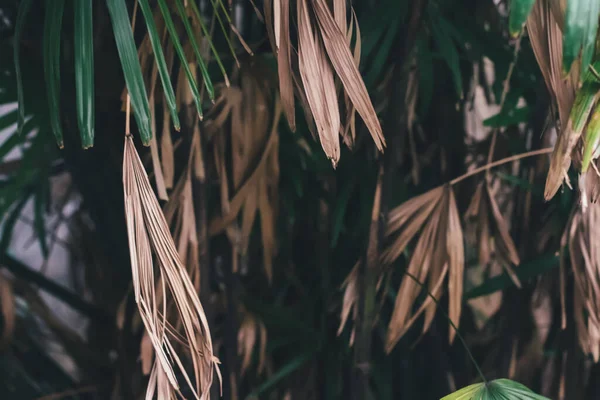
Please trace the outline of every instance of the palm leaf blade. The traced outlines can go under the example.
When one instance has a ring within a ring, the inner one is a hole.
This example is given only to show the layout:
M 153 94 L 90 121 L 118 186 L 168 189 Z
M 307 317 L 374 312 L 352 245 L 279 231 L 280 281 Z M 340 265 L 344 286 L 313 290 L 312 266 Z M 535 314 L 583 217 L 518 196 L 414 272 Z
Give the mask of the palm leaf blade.
M 76 88 L 77 117 L 81 138 L 83 148 L 88 148 L 93 146 L 94 140 L 94 66 L 93 43 L 92 0 L 80 0 L 75 2 L 74 12 L 75 14 L 74 22 L 75 28 L 75 66 Z
M 60 38 L 65 0 L 46 0 L 47 7 L 44 25 L 43 52 L 44 50 L 44 68 L 50 115 L 50 124 L 58 146 L 61 148 L 64 146 L 62 128 L 60 122 Z
M 128 11 L 124 0 L 107 0 L 107 4 L 113 25 L 113 29 L 118 51 L 124 74 L 126 85 L 130 96 L 135 118 L 138 126 L 143 144 L 149 146 L 152 137 L 152 133 L 150 125 L 150 112 L 146 89 L 145 87 L 132 30 L 130 24 Z

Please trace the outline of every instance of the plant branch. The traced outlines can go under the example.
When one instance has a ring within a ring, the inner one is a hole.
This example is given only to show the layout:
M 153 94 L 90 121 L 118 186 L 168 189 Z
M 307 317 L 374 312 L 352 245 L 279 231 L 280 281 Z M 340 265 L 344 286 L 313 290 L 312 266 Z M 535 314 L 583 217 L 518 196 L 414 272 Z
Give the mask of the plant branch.
M 501 165 L 514 161 L 525 158 L 544 154 L 548 154 L 552 152 L 554 148 L 544 148 L 515 155 L 501 159 L 491 163 L 485 165 L 470 171 L 452 180 L 448 184 L 452 186 L 470 177 L 482 172 Z
M 507 75 L 503 83 L 503 89 L 499 105 L 500 107 L 500 113 L 502 113 L 506 99 L 510 86 L 510 80 L 512 76 L 518 57 L 520 49 L 520 45 L 522 37 L 522 32 L 518 38 L 516 42 L 513 55 L 513 59 L 510 65 L 508 70 Z M 495 128 L 492 133 L 492 138 L 487 158 L 487 162 L 488 164 L 492 162 L 494 152 L 497 138 L 498 128 Z
M 439 306 L 439 302 L 437 298 L 430 292 L 428 288 L 409 272 L 405 271 L 404 274 L 411 278 L 412 280 L 420 286 L 438 307 L 437 307 L 443 314 L 449 323 L 456 333 L 457 338 L 458 337 L 467 353 L 470 359 L 474 365 L 479 375 L 483 382 L 484 382 L 486 386 L 488 382 L 486 378 L 474 357 L 469 348 L 464 338 L 460 333 L 458 328 L 451 319 L 445 311 Z

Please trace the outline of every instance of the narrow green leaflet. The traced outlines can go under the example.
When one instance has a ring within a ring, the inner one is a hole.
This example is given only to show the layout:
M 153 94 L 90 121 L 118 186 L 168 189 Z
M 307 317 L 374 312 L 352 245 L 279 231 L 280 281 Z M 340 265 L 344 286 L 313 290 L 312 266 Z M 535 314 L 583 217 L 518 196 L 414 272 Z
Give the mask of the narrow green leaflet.
M 196 82 L 190 68 L 180 41 L 167 4 L 165 0 L 158 0 L 158 3 L 173 44 L 186 74 L 188 81 L 198 114 L 201 119 L 203 114 L 201 105 L 200 96 Z
M 515 37 L 519 35 L 536 0 L 511 0 L 510 6 L 509 25 L 509 31 L 511 36 Z
M 596 37 L 598 26 L 598 19 L 600 15 L 600 1 L 596 0 L 568 0 L 565 21 L 565 30 L 563 40 L 563 67 L 566 73 L 568 73 L 573 63 L 577 58 L 581 51 L 581 69 L 582 73 L 586 71 L 592 60 L 595 48 Z
M 175 96 L 161 44 L 161 40 L 154 19 L 153 13 L 149 5 L 148 0 L 139 0 L 139 4 L 143 14 L 146 23 L 149 36 L 162 84 L 163 90 L 175 129 L 178 131 L 180 130 L 180 123 L 177 111 Z
M 433 59 L 427 39 L 424 35 L 420 35 L 417 39 L 416 44 L 418 60 L 419 88 L 419 109 L 424 116 L 428 110 L 432 100 L 434 80 Z
M 515 268 L 515 272 L 521 282 L 525 282 L 554 268 L 560 264 L 557 256 L 553 254 L 550 254 L 522 264 L 519 267 Z M 505 273 L 486 280 L 483 284 L 472 289 L 465 293 L 464 298 L 466 300 L 475 298 L 493 293 L 497 291 L 503 290 L 510 286 L 513 286 L 514 284 L 508 275 Z
M 582 162 L 581 171 L 585 172 L 588 170 L 590 163 L 593 158 L 597 157 L 597 152 L 600 139 L 600 105 L 596 105 L 589 122 L 587 126 L 584 143 L 584 152 Z
M 498 379 L 487 383 L 479 383 L 468 386 L 444 397 L 440 400 L 496 400 L 500 399 L 507 400 L 550 400 L 547 398 L 537 394 L 532 391 L 525 386 L 517 382 L 507 379 Z
M 92 10 L 93 5 L 92 0 L 78 0 L 74 2 L 74 25 L 75 33 L 74 37 L 75 49 L 75 59 L 76 97 L 78 126 L 80 131 L 82 146 L 85 149 L 92 147 L 94 142 L 94 68 Z
M 256 389 L 252 392 L 251 396 L 257 396 L 262 395 L 266 392 L 274 387 L 282 380 L 298 369 L 314 356 L 316 350 L 312 350 L 301 354 L 294 358 L 270 377 Z
M 49 251 L 46 239 L 45 209 L 48 200 L 49 182 L 47 176 L 42 176 L 42 184 L 37 186 L 34 198 L 34 230 L 40 245 L 43 257 L 47 259 Z
M 463 96 L 463 92 L 462 75 L 460 70 L 459 55 L 455 44 L 452 40 L 450 35 L 445 28 L 448 23 L 440 16 L 436 16 L 436 18 L 432 18 L 431 24 L 430 24 L 434 39 L 441 54 L 451 71 L 457 94 L 461 99 Z
M 20 43 L 24 25 L 32 4 L 32 0 L 22 0 L 19 5 L 16 21 L 13 46 L 16 82 L 17 86 L 18 110 L 18 121 L 17 130 L 20 135 L 24 124 L 25 115 L 23 85 L 21 73 L 20 60 Z
M 197 42 L 195 38 L 195 33 L 192 28 L 190 23 L 184 6 L 181 0 L 176 0 L 178 11 L 182 20 L 187 33 L 198 63 L 208 95 L 210 100 L 214 102 L 214 88 L 209 74 L 199 49 Z
M 594 81 L 585 81 L 582 86 L 577 92 L 572 108 L 570 112 L 567 130 L 570 128 L 570 134 L 579 137 L 582 133 L 588 121 L 591 111 L 600 98 L 600 84 Z
M 189 2 L 199 24 L 200 25 L 206 40 L 209 42 L 214 58 L 218 65 L 220 69 L 225 81 L 227 86 L 229 87 L 229 80 L 228 75 L 216 49 L 213 42 L 210 34 L 203 21 L 203 19 L 197 6 L 195 1 L 191 1 L 193 2 Z
M 149 146 L 152 136 L 152 132 L 150 124 L 150 109 L 141 69 L 138 58 L 136 45 L 135 43 L 125 0 L 107 0 L 107 4 L 112 22 L 115 39 L 124 74 L 126 85 L 130 96 L 135 118 L 140 132 L 140 136 L 144 145 Z
M 44 24 L 43 52 L 45 80 L 50 113 L 50 124 L 58 146 L 64 148 L 62 128 L 60 121 L 60 44 L 62 23 L 65 0 L 46 0 L 46 12 Z

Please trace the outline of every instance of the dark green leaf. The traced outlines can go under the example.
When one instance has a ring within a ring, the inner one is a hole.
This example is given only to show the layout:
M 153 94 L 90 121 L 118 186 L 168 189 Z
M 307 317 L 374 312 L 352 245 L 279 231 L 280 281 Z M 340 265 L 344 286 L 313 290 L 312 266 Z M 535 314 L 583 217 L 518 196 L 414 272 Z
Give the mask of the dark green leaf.
M 187 33 L 198 63 L 208 95 L 210 100 L 214 102 L 214 90 L 212 82 L 209 74 L 199 49 L 197 42 L 195 38 L 195 33 L 192 28 L 190 23 L 184 6 L 181 0 L 176 0 L 176 4 L 180 15 Z
M 529 106 L 525 106 L 520 108 L 507 110 L 506 109 L 495 115 L 483 121 L 484 126 L 492 127 L 496 128 L 509 126 L 527 122 L 529 119 L 531 110 Z
M 349 180 L 339 194 L 336 205 L 333 211 L 332 216 L 331 244 L 332 248 L 336 246 L 341 230 L 349 199 L 351 195 L 355 185 L 355 180 Z
M 10 245 L 10 243 L 15 225 L 19 218 L 24 207 L 31 195 L 31 191 L 24 193 L 23 197 L 14 206 L 12 210 L 4 220 L 2 230 L 2 236 L 0 240 L 0 251 L 3 255 L 5 253 Z
M 299 355 L 290 361 L 284 366 L 272 375 L 263 383 L 256 389 L 253 392 L 250 396 L 251 399 L 254 396 L 258 396 L 263 394 L 272 388 L 285 378 L 301 367 L 304 363 L 311 359 L 315 353 L 315 349 Z
M 180 123 L 177 111 L 176 102 L 174 91 L 171 83 L 170 76 L 167 66 L 162 48 L 161 41 L 154 19 L 153 13 L 149 5 L 148 0 L 140 0 L 139 4 L 146 22 L 148 32 L 162 84 L 163 90 L 175 129 L 178 131 L 180 130 Z
M 536 0 L 512 0 L 510 4 L 509 27 L 510 34 L 514 37 L 519 35 Z
M 417 39 L 416 45 L 417 47 L 419 82 L 419 104 L 420 112 L 424 115 L 427 111 L 431 102 L 433 91 L 434 78 L 433 67 L 433 58 L 426 39 L 422 36 Z
M 565 21 L 565 26 L 563 50 L 563 66 L 565 72 L 569 72 L 572 65 L 581 52 L 581 70 L 583 74 L 588 68 L 594 54 L 599 14 L 600 16 L 600 2 L 596 0 L 568 0 Z
M 48 200 L 47 195 L 47 191 L 48 181 L 46 176 L 45 182 L 42 184 L 37 186 L 36 190 L 36 194 L 34 197 L 34 229 L 41 248 L 42 254 L 45 259 L 48 257 L 49 252 L 46 240 L 45 212 L 45 208 Z
M 165 0 L 158 0 L 159 5 L 173 44 L 187 77 L 189 86 L 192 94 L 199 117 L 202 118 L 202 110 L 199 91 L 195 80 L 187 60 L 174 24 L 167 4 Z
M 60 44 L 62 23 L 65 0 L 46 0 L 46 12 L 44 24 L 44 35 L 43 42 L 45 78 L 49 108 L 50 124 L 56 140 L 57 144 L 60 148 L 64 148 L 62 128 L 60 121 Z
M 215 47 L 212 38 L 203 21 L 203 19 L 197 6 L 195 1 L 189 3 L 193 10 L 197 20 L 200 25 L 206 40 L 209 42 L 214 58 L 218 65 L 225 80 L 227 86 L 229 86 L 229 79 L 227 73 L 216 48 Z M 227 34 L 226 37 L 228 39 Z
M 23 85 L 20 62 L 20 45 L 21 37 L 27 16 L 31 8 L 32 0 L 24 0 L 20 2 L 17 15 L 15 28 L 13 48 L 14 54 L 14 58 L 15 74 L 17 86 L 18 108 L 18 124 L 17 129 L 19 134 L 21 134 L 24 123 L 25 115 Z
M 132 30 L 130 24 L 129 16 L 126 5 L 125 0 L 107 0 L 107 3 L 112 22 L 114 34 L 124 74 L 126 85 L 130 96 L 135 118 L 138 126 L 143 144 L 149 146 L 152 136 L 152 132 L 150 124 L 150 110 L 145 86 L 142 74 Z
M 461 99 L 463 96 L 463 92 L 462 77 L 460 67 L 458 51 L 456 45 L 453 41 L 449 32 L 445 28 L 448 24 L 441 16 L 432 17 L 431 27 L 432 33 L 438 49 L 451 71 L 457 94 Z
M 514 269 L 520 281 L 525 282 L 542 274 L 558 266 L 558 258 L 555 254 L 542 256 L 529 262 L 523 263 Z M 472 289 L 467 292 L 464 297 L 466 300 L 483 296 L 505 289 L 514 284 L 507 274 L 503 274 L 486 280 L 483 284 Z
M 81 136 L 82 146 L 85 149 L 93 146 L 94 140 L 94 59 L 92 13 L 92 9 L 93 5 L 92 0 L 77 0 L 74 7 L 75 19 L 74 17 L 75 41 L 75 66 L 77 114 L 78 124 Z

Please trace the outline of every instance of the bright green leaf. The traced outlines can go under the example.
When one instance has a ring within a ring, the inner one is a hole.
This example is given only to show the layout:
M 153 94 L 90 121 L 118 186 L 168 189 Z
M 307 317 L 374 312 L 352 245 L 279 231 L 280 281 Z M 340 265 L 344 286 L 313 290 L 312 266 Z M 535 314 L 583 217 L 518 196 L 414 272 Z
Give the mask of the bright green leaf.
M 600 1 L 594 0 L 568 0 L 565 21 L 565 29 L 563 41 L 563 67 L 565 72 L 569 72 L 572 65 L 581 52 L 581 70 L 583 74 L 587 69 L 592 60 L 594 54 L 597 30 L 598 28 L 598 19 L 600 15 Z
M 130 96 L 135 118 L 138 126 L 143 144 L 149 146 L 152 136 L 152 132 L 150 124 L 150 112 L 147 94 L 138 58 L 137 50 L 130 24 L 129 14 L 124 0 L 107 0 L 107 3 L 112 22 L 115 39 L 124 74 L 126 85 Z
M 487 383 L 479 383 L 468 386 L 444 397 L 440 400 L 529 400 L 550 400 L 545 397 L 537 394 L 532 391 L 525 386 L 517 382 L 507 379 L 498 379 Z
M 519 35 L 536 0 L 512 0 L 510 4 L 509 27 L 509 31 L 512 36 L 515 37 Z

